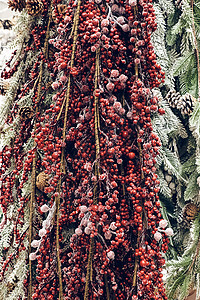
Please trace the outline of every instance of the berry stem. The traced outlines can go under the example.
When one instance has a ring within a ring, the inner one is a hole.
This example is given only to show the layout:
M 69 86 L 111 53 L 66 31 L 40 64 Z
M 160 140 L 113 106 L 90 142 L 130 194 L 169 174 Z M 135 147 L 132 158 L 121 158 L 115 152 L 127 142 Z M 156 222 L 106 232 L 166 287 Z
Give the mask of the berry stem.
M 95 95 L 95 103 L 94 101 L 95 107 L 95 135 L 96 155 L 95 174 L 97 179 L 96 180 L 94 187 L 94 194 L 93 203 L 96 204 L 97 202 L 97 183 L 99 175 L 99 156 L 100 152 L 99 133 L 100 123 L 98 101 L 98 96 Z M 84 296 L 84 300 L 88 300 L 89 292 L 89 281 L 92 281 L 92 262 L 94 250 L 94 238 L 91 238 L 89 253 L 87 269 L 86 278 L 85 291 Z M 98 87 L 99 75 L 100 72 L 99 67 L 100 50 L 98 48 L 96 52 L 95 74 L 95 87 L 94 91 L 96 91 Z

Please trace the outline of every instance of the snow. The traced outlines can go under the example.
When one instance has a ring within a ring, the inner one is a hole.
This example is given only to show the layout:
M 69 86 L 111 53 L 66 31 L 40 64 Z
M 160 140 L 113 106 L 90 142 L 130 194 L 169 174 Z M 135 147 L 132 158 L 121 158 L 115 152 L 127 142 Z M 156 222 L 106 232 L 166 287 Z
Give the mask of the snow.
M 14 14 L 16 14 L 16 13 L 12 11 L 8 8 L 7 1 L 8 0 L 0 0 L 0 19 L 2 20 L 11 19 Z
M 10 58 L 13 51 L 9 47 L 9 43 L 14 39 L 14 35 L 13 31 L 8 29 L 4 29 L 2 25 L 2 22 L 0 22 L 0 74 L 3 68 L 4 69 L 6 61 Z M 7 0 L 0 0 L 0 21 L 11 20 L 12 20 L 13 16 L 16 15 L 16 12 L 11 11 L 8 7 Z M 1 108 L 3 104 L 6 99 L 5 96 L 0 95 L 0 106 Z M 0 79 L 0 83 L 2 81 L 1 77 Z M 0 149 L 1 147 L 1 140 L 0 142 Z

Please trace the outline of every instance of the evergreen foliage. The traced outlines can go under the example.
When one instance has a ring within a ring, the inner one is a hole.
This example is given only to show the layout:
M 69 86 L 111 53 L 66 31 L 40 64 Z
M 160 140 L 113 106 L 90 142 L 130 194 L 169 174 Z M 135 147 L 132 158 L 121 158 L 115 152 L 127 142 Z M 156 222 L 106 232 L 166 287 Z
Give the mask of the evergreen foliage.
M 178 258 L 178 260 L 174 260 L 168 261 L 167 266 L 169 271 L 169 275 L 167 279 L 168 296 L 170 300 L 174 299 L 183 300 L 187 297 L 191 288 L 195 289 L 197 287 L 199 275 L 199 258 L 200 260 L 199 254 L 200 246 L 199 235 L 200 217 L 198 216 L 195 220 L 190 230 L 190 237 L 187 243 L 187 247 L 181 257 Z
M 195 299 L 199 299 L 199 262 L 200 258 L 199 253 L 199 230 L 200 226 L 199 221 L 199 177 L 200 173 L 199 144 L 200 131 L 199 124 L 200 117 L 199 110 L 199 101 L 196 101 L 191 113 L 184 115 L 181 113 L 180 106 L 176 104 L 170 107 L 170 103 L 165 107 L 166 115 L 164 126 L 170 121 L 170 115 L 173 122 L 170 125 L 171 132 L 181 122 L 183 130 L 178 132 L 174 130 L 174 135 L 167 139 L 166 132 L 162 126 L 162 122 L 154 117 L 154 127 L 158 134 L 162 142 L 162 147 L 161 154 L 165 155 L 165 165 L 166 171 L 173 171 L 167 158 L 171 149 L 170 157 L 175 156 L 177 168 L 181 176 L 177 173 L 173 173 L 176 184 L 176 192 L 170 194 L 164 181 L 164 169 L 162 163 L 162 159 L 158 160 L 159 169 L 158 173 L 161 186 L 163 213 L 170 223 L 173 228 L 175 233 L 171 240 L 171 244 L 167 256 L 167 277 L 166 281 L 169 299 L 185 300 L 189 294 L 190 290 L 196 290 L 197 294 Z M 199 1 L 190 2 L 188 1 L 179 1 L 179 5 L 175 5 L 171 2 L 171 11 L 164 9 L 159 0 L 154 2 L 157 15 L 158 28 L 157 33 L 157 41 L 162 36 L 162 49 L 154 42 L 157 55 L 161 58 L 160 63 L 163 67 L 166 63 L 166 59 L 171 62 L 171 68 L 167 68 L 165 85 L 160 89 L 164 98 L 169 90 L 174 90 L 182 95 L 188 93 L 198 99 L 199 97 L 199 85 L 197 56 L 200 43 Z M 194 204 L 194 211 L 186 211 L 190 203 Z M 162 59 L 162 53 L 167 53 Z M 181 131 L 186 133 L 181 136 Z M 164 105 L 165 100 L 161 100 Z

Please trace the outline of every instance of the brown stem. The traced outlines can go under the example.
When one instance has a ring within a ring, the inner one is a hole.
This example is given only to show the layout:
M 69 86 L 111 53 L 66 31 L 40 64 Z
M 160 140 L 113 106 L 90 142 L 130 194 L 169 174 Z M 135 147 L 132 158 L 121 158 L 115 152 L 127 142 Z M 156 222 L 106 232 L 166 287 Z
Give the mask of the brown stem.
M 57 263 L 58 272 L 59 284 L 59 300 L 63 300 L 63 292 L 62 275 L 61 264 L 60 257 L 60 253 L 59 236 L 59 218 L 60 200 L 60 196 L 59 196 L 57 197 L 56 198 L 56 245 Z
M 49 50 L 49 44 L 50 30 L 50 26 L 52 19 L 52 3 L 51 1 L 49 12 L 49 19 L 48 21 L 46 35 L 44 45 L 44 54 L 46 59 L 50 58 L 49 57 L 48 48 Z
M 31 193 L 30 206 L 29 211 L 30 209 L 29 220 L 29 238 L 28 236 L 29 242 L 29 256 L 31 252 L 31 250 L 32 234 L 33 228 L 33 224 L 32 226 L 33 220 L 33 204 L 35 201 L 35 191 L 36 173 L 36 160 L 35 158 L 33 159 L 32 174 L 31 178 L 32 182 Z M 28 299 L 32 299 L 32 263 L 29 257 L 29 292 Z
M 107 274 L 105 274 L 104 277 L 105 285 L 106 289 L 106 293 L 107 299 L 105 300 L 110 300 L 110 296 L 108 283 Z
M 143 159 L 142 150 L 141 143 L 138 142 L 139 154 L 140 163 L 141 173 L 141 180 L 145 179 L 144 178 L 144 173 L 142 167 L 142 157 Z
M 76 45 L 78 36 L 77 32 L 78 33 L 79 18 L 80 12 L 81 0 L 79 0 L 78 3 L 77 9 L 74 17 L 73 28 L 72 32 L 74 32 L 73 40 L 72 53 L 70 67 L 72 68 L 74 65 L 74 61 L 75 57 Z M 66 111 L 68 112 L 69 101 L 70 95 L 71 79 L 71 75 L 69 75 L 67 88 L 67 92 L 61 108 L 61 109 L 57 118 L 57 122 L 60 119 L 62 112 L 64 108 L 66 102 L 67 109 Z M 67 119 L 67 112 L 65 115 L 65 122 Z M 64 133 L 65 135 L 66 128 L 64 128 Z
M 99 132 L 100 122 L 98 102 L 99 100 L 98 96 L 95 95 L 94 103 L 95 107 L 95 135 L 96 155 L 96 159 L 97 161 L 95 165 L 95 174 L 98 181 L 99 171 L 99 162 L 98 162 L 100 150 L 99 136 Z M 90 280 L 92 283 L 92 272 L 93 272 L 92 268 L 92 264 L 94 249 L 94 238 L 92 238 L 90 242 L 89 254 L 88 261 L 86 277 L 85 289 L 84 296 L 84 300 L 88 300 L 89 294 L 89 284 Z M 96 53 L 95 75 L 95 87 L 94 92 L 98 88 L 99 74 L 100 73 L 99 66 L 100 50 L 98 49 Z M 97 202 L 97 181 L 95 183 L 94 190 L 94 194 L 93 201 L 95 205 Z
M 132 285 L 135 291 L 137 283 L 137 278 L 138 262 L 139 262 L 138 257 L 135 257 L 134 273 L 133 278 L 133 283 Z M 141 143 L 137 142 L 138 143 L 139 153 L 140 166 L 141 172 L 141 181 L 145 180 L 144 179 L 144 173 L 142 167 L 143 164 L 142 159 L 143 157 L 142 152 L 142 148 Z M 140 242 L 141 232 L 138 233 L 137 242 L 137 249 L 139 246 Z M 138 137 L 138 131 L 137 133 L 137 139 Z M 142 217 L 142 211 L 141 213 L 141 219 Z
M 31 252 L 31 246 L 33 230 L 33 209 L 35 201 L 36 191 L 35 185 L 36 181 L 36 168 L 37 156 L 35 152 L 35 155 L 33 159 L 32 167 L 31 184 L 31 194 L 29 206 L 29 212 L 30 210 L 29 219 L 29 234 L 28 238 L 29 242 L 29 256 Z M 40 66 L 40 70 L 39 75 L 34 85 L 34 90 L 38 82 L 37 100 L 36 109 L 36 116 L 38 112 L 38 104 L 41 96 L 42 88 L 42 79 L 44 66 L 44 62 L 42 61 Z M 49 18 L 48 22 L 47 29 L 44 46 L 44 53 L 46 58 L 48 58 L 48 43 L 50 31 L 50 26 L 52 15 L 51 11 L 51 7 L 50 6 Z M 28 300 L 32 300 L 32 262 L 29 257 L 29 283 Z M 34 133 L 36 130 L 36 124 L 34 127 Z M 36 143 L 34 141 L 34 148 L 36 147 Z
M 91 272 L 91 268 L 93 256 L 94 246 L 94 238 L 92 238 L 90 244 L 89 254 L 88 261 L 87 269 L 86 278 L 85 290 L 84 295 L 84 300 L 88 300 L 89 294 L 89 283 L 91 280 L 90 274 Z
M 98 161 L 100 151 L 99 134 L 100 121 L 99 112 L 99 108 L 98 103 L 99 99 L 95 94 L 95 135 L 96 153 L 96 158 Z M 100 50 L 98 49 L 96 53 L 96 62 L 95 79 L 95 91 L 98 87 L 99 73 L 99 64 Z
M 29 221 L 29 256 L 31 252 L 32 233 L 33 231 L 33 208 L 35 201 L 35 193 L 36 173 L 36 160 L 37 162 L 36 152 L 35 155 L 33 159 L 32 167 L 31 184 L 31 190 L 30 205 L 29 212 L 30 210 Z M 43 62 L 42 60 L 40 67 L 39 80 L 38 78 L 39 83 L 38 84 L 37 103 L 38 103 L 40 98 L 41 92 L 42 79 L 43 69 Z M 32 263 L 29 257 L 29 292 L 28 299 L 32 299 Z M 38 106 L 36 106 L 36 116 L 38 111 Z M 36 143 L 34 141 L 34 148 L 36 147 Z M 35 124 L 34 131 L 35 133 L 36 127 L 36 126 Z
M 198 98 L 200 98 L 200 69 L 199 54 L 198 45 L 196 35 L 195 25 L 194 18 L 194 0 L 191 0 L 190 5 L 191 3 L 192 15 L 192 28 L 194 40 L 195 52 L 197 60 L 197 64 L 198 80 Z
M 135 65 L 135 74 L 137 80 L 138 78 L 138 65 Z
M 124 167 L 122 163 L 121 168 L 121 174 L 123 178 L 125 173 L 124 171 Z M 122 106 L 124 109 L 125 103 L 125 98 L 123 94 L 122 99 Z M 122 187 L 123 193 L 123 197 L 125 197 L 125 185 L 123 182 Z
M 32 233 L 33 231 L 33 208 L 35 201 L 35 193 L 36 173 L 36 160 L 37 162 L 36 152 L 35 155 L 33 159 L 32 167 L 31 184 L 31 190 L 30 205 L 29 209 L 30 213 L 29 218 L 29 256 L 31 252 Z M 32 263 L 29 257 L 29 292 L 28 299 L 32 299 Z M 39 81 L 38 85 L 37 102 L 38 103 L 40 98 L 42 81 L 43 67 L 43 61 L 42 61 L 40 66 Z M 36 108 L 36 115 L 38 111 L 38 105 Z M 36 143 L 34 141 L 34 148 L 36 147 Z M 35 124 L 34 131 L 35 133 L 36 127 L 36 126 Z
M 59 195 L 55 198 L 56 206 L 56 210 L 55 214 L 56 218 L 56 247 L 57 259 L 57 263 L 59 282 L 59 300 L 63 300 L 63 292 L 62 277 L 62 273 L 60 256 L 59 235 L 59 221 L 60 201 L 61 179 L 62 178 L 60 178 L 57 189 L 57 191 Z M 69 104 L 70 97 L 71 79 L 71 75 L 69 75 L 67 87 L 67 91 L 62 105 L 61 109 L 57 118 L 57 122 L 60 119 L 62 112 L 65 106 L 65 110 L 64 123 L 62 135 L 63 142 L 65 142 L 66 136 L 67 120 L 68 116 Z M 76 12 L 74 18 L 72 34 L 74 34 L 71 61 L 70 67 L 72 68 L 74 65 L 76 46 L 78 35 L 78 30 L 79 18 L 80 12 L 81 0 L 79 0 Z M 62 148 L 61 159 L 61 164 L 60 171 L 65 174 L 65 162 L 64 147 Z
M 132 285 L 135 290 L 137 283 L 137 276 L 138 262 L 138 257 L 136 257 L 135 260 L 134 270 L 133 281 Z
M 61 179 L 62 178 L 60 178 L 57 189 L 58 195 L 55 200 L 56 202 L 56 210 L 55 214 L 56 218 L 56 247 L 57 259 L 57 263 L 59 282 L 59 300 L 63 300 L 63 290 L 62 277 L 62 273 L 60 255 L 59 234 L 59 221 L 60 201 Z M 62 137 L 63 141 L 65 141 L 66 135 L 67 121 L 69 105 L 70 94 L 71 82 L 71 75 L 69 75 L 67 90 L 60 112 L 57 118 L 57 122 L 60 119 L 62 112 L 65 106 L 64 126 L 63 127 Z M 74 18 L 73 30 L 74 34 L 72 51 L 71 62 L 71 69 L 74 65 L 75 52 L 76 48 L 77 36 L 78 29 L 79 19 L 81 0 L 79 0 L 76 12 Z M 60 169 L 61 173 L 65 173 L 65 162 L 64 151 L 64 147 L 63 147 L 61 155 L 61 165 Z
M 56 247 L 57 259 L 57 263 L 59 282 L 59 300 L 63 300 L 63 292 L 62 277 L 62 273 L 60 256 L 59 235 L 59 221 L 60 201 L 61 179 L 62 178 L 60 178 L 58 186 L 57 191 L 59 195 L 55 198 L 56 204 L 56 213 L 55 211 L 56 219 Z M 71 80 L 71 76 L 70 74 L 68 80 L 67 91 L 60 112 L 57 118 L 57 122 L 60 119 L 62 112 L 65 106 L 65 110 L 64 123 L 62 135 L 63 142 L 65 142 L 66 136 L 67 121 L 68 115 L 69 104 L 70 96 Z M 71 69 L 74 65 L 75 53 L 76 48 L 76 44 L 78 35 L 77 36 L 78 29 L 81 0 L 79 0 L 78 3 L 77 9 L 74 17 L 73 30 L 74 33 L 73 42 L 71 61 Z M 65 174 L 65 164 L 64 147 L 62 148 L 61 159 L 61 164 L 60 171 Z
M 137 81 L 139 73 L 138 70 L 138 66 L 139 65 L 135 64 L 135 76 Z M 136 5 L 134 8 L 134 14 L 136 17 L 138 9 L 138 8 Z M 137 55 L 134 57 L 137 58 Z

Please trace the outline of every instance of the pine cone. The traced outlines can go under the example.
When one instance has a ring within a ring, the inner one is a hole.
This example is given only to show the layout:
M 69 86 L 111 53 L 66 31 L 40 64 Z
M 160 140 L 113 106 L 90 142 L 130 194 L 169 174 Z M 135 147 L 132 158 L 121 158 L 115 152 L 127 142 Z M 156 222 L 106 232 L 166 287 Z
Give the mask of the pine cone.
M 47 175 L 44 171 L 42 172 L 37 176 L 36 181 L 36 185 L 38 189 L 44 192 L 45 187 L 48 187 L 49 185 L 48 181 L 49 179 L 49 175 Z
M 19 112 L 20 119 L 24 121 L 25 121 L 32 118 L 34 114 L 34 112 L 32 108 L 30 107 L 22 107 Z
M 26 5 L 27 13 L 32 16 L 34 16 L 38 15 L 38 14 L 43 12 L 44 8 L 43 2 L 40 0 L 27 0 Z
M 188 203 L 188 205 L 187 203 L 183 209 L 183 217 L 187 223 L 188 222 L 189 222 L 194 220 L 198 214 L 200 210 L 198 206 L 196 204 L 192 203 Z
M 3 28 L 6 29 L 12 29 L 13 24 L 10 20 L 6 20 L 4 21 L 3 22 Z
M 14 290 L 15 286 L 15 284 L 13 283 L 9 283 L 11 282 L 7 283 L 7 287 L 8 293 L 10 293 Z
M 15 276 L 13 280 L 13 282 L 8 282 L 6 286 L 7 286 L 8 293 L 11 293 L 14 289 L 15 288 L 18 281 L 19 281 L 17 277 Z
M 3 81 L 0 81 L 0 95 L 5 95 L 7 91 L 9 88 L 9 82 L 5 80 L 1 80 Z
M 181 97 L 177 106 L 177 109 L 179 109 L 183 115 L 190 114 L 193 110 L 194 105 L 195 101 L 195 98 L 189 94 L 188 93 L 182 96 Z
M 8 7 L 12 9 L 10 10 L 15 10 L 15 11 L 19 10 L 17 11 L 22 11 L 23 9 L 23 7 L 24 9 L 26 5 L 25 0 L 8 0 Z
M 180 93 L 178 93 L 174 90 L 170 90 L 167 94 L 165 98 L 168 102 L 171 107 L 173 108 L 177 108 L 177 106 L 179 102 L 181 97 Z

